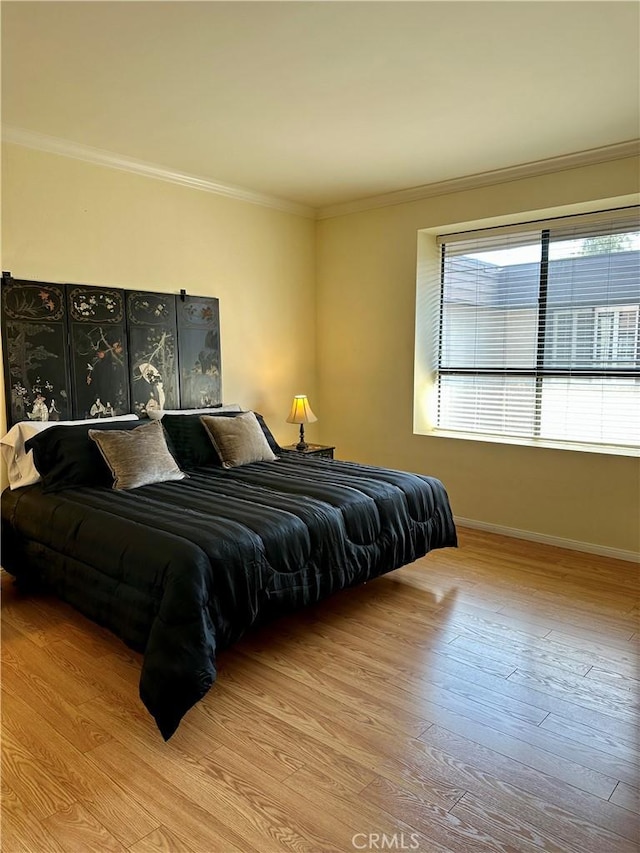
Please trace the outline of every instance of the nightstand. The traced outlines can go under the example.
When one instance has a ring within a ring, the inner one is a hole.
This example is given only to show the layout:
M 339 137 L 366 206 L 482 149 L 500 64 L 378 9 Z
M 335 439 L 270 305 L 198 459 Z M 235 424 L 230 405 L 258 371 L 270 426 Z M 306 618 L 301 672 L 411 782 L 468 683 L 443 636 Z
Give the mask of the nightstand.
M 297 450 L 295 444 L 281 447 L 283 454 L 293 453 L 305 457 L 333 459 L 335 447 L 315 444 L 308 444 L 306 449 L 302 451 Z

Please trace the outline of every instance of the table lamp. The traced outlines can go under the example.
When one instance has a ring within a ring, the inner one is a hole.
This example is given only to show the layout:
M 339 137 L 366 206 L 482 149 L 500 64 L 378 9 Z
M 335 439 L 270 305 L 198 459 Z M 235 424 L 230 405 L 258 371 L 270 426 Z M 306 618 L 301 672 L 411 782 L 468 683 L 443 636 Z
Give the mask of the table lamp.
M 317 418 L 311 408 L 306 395 L 296 395 L 293 400 L 292 407 L 289 415 L 286 420 L 286 423 L 300 424 L 300 440 L 296 446 L 296 450 L 301 451 L 306 450 L 308 446 L 304 437 L 304 424 L 317 421 Z

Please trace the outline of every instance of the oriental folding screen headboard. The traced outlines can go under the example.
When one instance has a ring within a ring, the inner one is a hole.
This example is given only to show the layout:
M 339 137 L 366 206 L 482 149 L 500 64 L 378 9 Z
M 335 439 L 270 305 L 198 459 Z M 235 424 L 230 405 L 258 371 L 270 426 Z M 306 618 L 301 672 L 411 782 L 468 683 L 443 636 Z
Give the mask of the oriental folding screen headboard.
M 4 272 L 0 289 L 6 402 L 8 427 L 21 420 L 62 420 L 99 417 L 135 412 L 144 418 L 155 410 L 212 406 L 221 402 L 221 368 L 219 302 L 218 298 L 189 296 L 181 289 L 180 295 L 73 284 L 59 284 L 17 279 Z

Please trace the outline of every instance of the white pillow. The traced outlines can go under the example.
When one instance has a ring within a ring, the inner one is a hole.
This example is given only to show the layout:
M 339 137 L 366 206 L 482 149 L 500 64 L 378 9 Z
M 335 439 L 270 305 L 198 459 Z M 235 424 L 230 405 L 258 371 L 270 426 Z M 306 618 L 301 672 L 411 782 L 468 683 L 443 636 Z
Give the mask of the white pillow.
M 152 419 L 161 419 L 165 414 L 174 415 L 184 415 L 205 414 L 210 415 L 223 412 L 241 412 L 245 410 L 238 404 L 234 403 L 221 406 L 196 409 L 168 410 L 151 410 L 147 412 L 148 416 Z
M 55 426 L 70 426 L 82 424 L 90 424 L 120 421 L 138 420 L 138 416 L 134 414 L 129 414 L 116 417 L 70 421 L 22 421 L 14 425 L 0 441 L 0 450 L 7 468 L 9 485 L 12 490 L 39 482 L 41 478 L 35 466 L 33 459 L 33 451 L 25 452 L 24 445 L 29 439 L 46 429 Z

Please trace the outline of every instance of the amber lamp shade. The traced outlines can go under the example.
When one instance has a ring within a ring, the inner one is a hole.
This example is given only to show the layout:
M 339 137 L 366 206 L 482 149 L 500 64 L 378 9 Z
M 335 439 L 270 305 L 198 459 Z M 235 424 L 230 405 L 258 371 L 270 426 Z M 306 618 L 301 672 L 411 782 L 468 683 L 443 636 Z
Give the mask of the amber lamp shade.
M 311 408 L 306 395 L 296 395 L 293 399 L 291 410 L 286 422 L 300 425 L 300 439 L 295 448 L 299 451 L 304 451 L 308 447 L 304 437 L 304 424 L 318 421 Z

